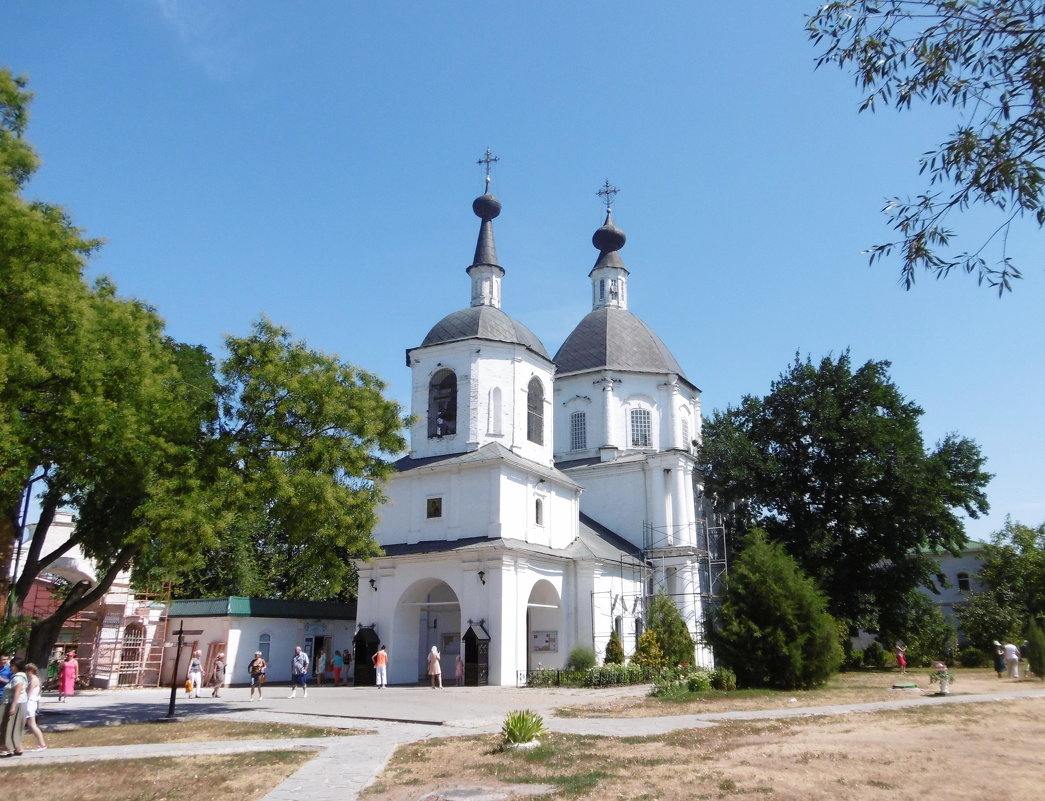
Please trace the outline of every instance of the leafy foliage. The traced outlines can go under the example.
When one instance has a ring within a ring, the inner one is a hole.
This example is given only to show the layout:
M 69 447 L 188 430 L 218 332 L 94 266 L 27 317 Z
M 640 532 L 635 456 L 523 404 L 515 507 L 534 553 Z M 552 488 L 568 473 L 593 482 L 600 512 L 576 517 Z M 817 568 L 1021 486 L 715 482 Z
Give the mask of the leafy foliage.
M 625 660 L 625 656 L 622 644 L 616 630 L 613 630 L 608 641 L 604 657 L 604 665 L 617 664 L 623 664 Z
M 502 725 L 502 738 L 504 744 L 522 744 L 536 741 L 547 733 L 542 716 L 530 710 L 516 710 L 508 713 Z
M 983 592 L 975 593 L 964 603 L 955 609 L 962 632 L 977 647 L 989 651 L 994 640 L 1019 642 L 1030 619 L 1045 621 L 1045 523 L 1033 528 L 1007 518 L 1003 528 L 992 535 L 992 542 L 983 548 L 979 578 L 986 588 Z
M 823 683 L 839 668 L 842 656 L 834 620 L 825 610 L 825 600 L 812 580 L 807 577 L 779 543 L 769 542 L 762 531 L 756 529 L 745 538 L 742 551 L 731 567 L 721 605 L 709 629 L 709 638 L 714 648 L 717 660 L 734 671 L 743 686 L 768 686 L 786 689 L 813 687 Z
M 917 424 L 923 410 L 902 396 L 888 376 L 889 363 L 870 361 L 854 371 L 847 351 L 836 359 L 828 356 L 817 365 L 798 359 L 772 385 L 767 397 L 744 396 L 739 407 L 716 413 L 705 423 L 700 457 L 708 485 L 734 533 L 760 526 L 772 540 L 783 543 L 807 574 L 814 576 L 828 599 L 829 611 L 851 629 L 875 630 L 914 586 L 931 582 L 936 566 L 927 548 L 957 549 L 966 541 L 960 512 L 974 518 L 988 508 L 984 488 L 991 476 L 983 470 L 984 460 L 974 442 L 951 434 L 927 453 Z
M 1041 102 L 1045 85 L 1045 4 L 1040 0 L 842 0 L 824 4 L 806 20 L 809 38 L 820 48 L 817 66 L 830 63 L 852 71 L 857 85 L 866 93 L 859 110 L 876 110 L 881 104 L 909 110 L 916 102 L 955 108 L 960 116 L 949 138 L 922 156 L 920 173 L 928 176 L 929 186 L 915 200 L 895 198 L 884 208 L 899 238 L 870 248 L 872 262 L 900 251 L 902 280 L 909 290 L 922 269 L 940 278 L 957 269 L 978 273 L 978 279 L 1004 293 L 1021 274 L 1004 249 L 1013 221 L 1026 215 L 1045 225 L 1045 108 Z M 978 205 L 997 210 L 1001 224 L 978 248 L 952 256 L 939 254 L 955 238 L 948 226 L 950 214 Z M 981 255 L 993 239 L 1000 243 L 999 257 L 991 264 Z
M 894 617 L 884 622 L 879 637 L 884 643 L 893 643 L 901 639 L 906 646 L 905 658 L 911 666 L 928 666 L 934 662 L 947 658 L 957 650 L 957 637 L 953 626 L 948 622 L 937 604 L 922 592 L 911 590 L 905 597 L 902 604 L 892 610 Z

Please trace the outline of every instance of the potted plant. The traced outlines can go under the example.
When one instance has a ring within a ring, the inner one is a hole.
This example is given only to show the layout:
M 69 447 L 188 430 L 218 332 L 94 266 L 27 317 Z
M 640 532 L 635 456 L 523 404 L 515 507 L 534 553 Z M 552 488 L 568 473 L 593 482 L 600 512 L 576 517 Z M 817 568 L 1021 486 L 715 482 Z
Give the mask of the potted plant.
M 938 683 L 940 687 L 937 694 L 941 695 L 945 695 L 949 694 L 949 685 L 955 681 L 954 675 L 950 672 L 945 664 L 941 662 L 935 662 L 932 667 L 932 671 L 929 675 L 930 684 L 934 684 Z

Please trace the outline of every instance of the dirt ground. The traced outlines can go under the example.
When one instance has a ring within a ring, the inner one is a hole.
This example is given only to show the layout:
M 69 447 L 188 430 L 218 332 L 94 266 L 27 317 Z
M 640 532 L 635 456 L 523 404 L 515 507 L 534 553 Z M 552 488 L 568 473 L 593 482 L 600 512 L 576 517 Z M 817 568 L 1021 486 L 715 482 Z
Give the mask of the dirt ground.
M 686 730 L 662 736 L 620 738 L 553 734 L 544 738 L 541 747 L 529 752 L 503 752 L 496 735 L 428 741 L 401 747 L 378 782 L 361 796 L 369 801 L 437 801 L 452 789 L 482 788 L 512 792 L 514 798 L 537 798 L 522 783 L 551 785 L 553 797 L 641 800 L 723 799 L 740 795 L 762 795 L 788 801 L 832 801 L 874 798 L 968 799 L 1002 801 L 1040 797 L 1045 787 L 1045 697 L 1007 701 L 922 707 L 882 712 L 750 722 L 726 722 L 711 728 Z M 802 701 L 805 705 L 833 703 L 877 700 L 886 690 L 873 681 L 865 691 L 852 673 L 839 679 L 838 686 L 812 693 Z M 1043 686 L 1039 683 L 999 681 L 993 673 L 970 671 L 955 683 L 955 693 L 997 692 Z M 744 705 L 755 703 L 781 707 L 779 696 L 734 699 Z M 925 693 L 931 690 L 924 674 L 912 676 Z M 725 700 L 707 712 L 738 708 Z

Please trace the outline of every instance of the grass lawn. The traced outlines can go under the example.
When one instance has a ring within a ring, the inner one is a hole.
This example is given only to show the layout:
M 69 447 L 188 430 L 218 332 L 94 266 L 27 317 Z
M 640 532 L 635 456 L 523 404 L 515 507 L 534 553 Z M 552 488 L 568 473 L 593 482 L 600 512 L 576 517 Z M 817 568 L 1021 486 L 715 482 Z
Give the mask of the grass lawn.
M 273 723 L 252 723 L 218 720 L 192 720 L 173 723 L 143 723 L 83 728 L 60 731 L 45 732 L 44 736 L 49 749 L 140 744 L 201 742 L 214 741 L 333 737 L 360 734 L 360 730 Z M 28 749 L 36 746 L 32 735 L 27 732 L 24 744 Z

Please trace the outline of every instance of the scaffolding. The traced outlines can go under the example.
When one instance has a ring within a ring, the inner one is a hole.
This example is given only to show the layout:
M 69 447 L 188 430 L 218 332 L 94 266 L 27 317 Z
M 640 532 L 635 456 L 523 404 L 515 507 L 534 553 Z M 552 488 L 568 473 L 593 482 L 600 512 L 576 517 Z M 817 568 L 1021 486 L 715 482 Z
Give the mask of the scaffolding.
M 167 583 L 155 588 L 148 588 L 143 591 L 132 591 L 128 585 L 113 588 L 105 597 L 102 608 L 103 617 L 95 637 L 92 682 L 94 686 L 109 687 L 156 687 L 160 684 L 167 630 L 167 609 L 170 603 L 171 585 Z

